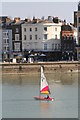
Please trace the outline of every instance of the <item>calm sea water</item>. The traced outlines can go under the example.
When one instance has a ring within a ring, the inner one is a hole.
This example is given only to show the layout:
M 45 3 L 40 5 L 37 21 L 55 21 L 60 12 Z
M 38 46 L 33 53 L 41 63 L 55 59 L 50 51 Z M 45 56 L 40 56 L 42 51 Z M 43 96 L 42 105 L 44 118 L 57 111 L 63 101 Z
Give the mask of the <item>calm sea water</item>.
M 78 77 L 77 73 L 54 73 L 52 74 L 45 74 L 46 78 L 49 83 L 51 91 L 51 95 L 50 96 L 55 98 L 56 99 L 52 102 L 53 101 L 38 101 L 34 99 L 34 95 L 35 96 L 39 95 L 39 90 L 40 74 L 30 74 L 22 75 L 16 74 L 12 75 L 6 74 L 2 76 L 2 114 L 3 118 L 78 118 Z

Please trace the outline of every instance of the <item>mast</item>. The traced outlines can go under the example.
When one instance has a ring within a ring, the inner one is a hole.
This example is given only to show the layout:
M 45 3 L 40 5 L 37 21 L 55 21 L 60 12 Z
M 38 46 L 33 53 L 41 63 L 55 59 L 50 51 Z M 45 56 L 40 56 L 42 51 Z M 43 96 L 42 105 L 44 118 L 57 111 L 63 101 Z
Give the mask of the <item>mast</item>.
M 49 86 L 47 82 L 46 78 L 43 71 L 43 66 L 41 66 L 41 82 L 40 86 L 41 84 L 40 88 L 40 92 L 43 94 L 50 94 Z

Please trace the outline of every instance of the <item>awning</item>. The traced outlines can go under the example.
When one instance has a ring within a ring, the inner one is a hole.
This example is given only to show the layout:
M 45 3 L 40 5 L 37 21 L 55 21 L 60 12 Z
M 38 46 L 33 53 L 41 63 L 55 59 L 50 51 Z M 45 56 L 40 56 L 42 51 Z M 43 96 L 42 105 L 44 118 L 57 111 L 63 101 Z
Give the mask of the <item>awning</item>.
M 47 55 L 44 54 L 39 55 L 43 57 Z

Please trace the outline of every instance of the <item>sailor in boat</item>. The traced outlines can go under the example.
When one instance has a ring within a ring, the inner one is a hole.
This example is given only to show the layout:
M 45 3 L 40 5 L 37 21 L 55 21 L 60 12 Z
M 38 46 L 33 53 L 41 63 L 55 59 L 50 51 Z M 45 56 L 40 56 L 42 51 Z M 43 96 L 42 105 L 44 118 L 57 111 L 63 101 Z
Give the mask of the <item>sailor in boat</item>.
M 49 99 L 49 95 L 47 95 L 47 99 Z

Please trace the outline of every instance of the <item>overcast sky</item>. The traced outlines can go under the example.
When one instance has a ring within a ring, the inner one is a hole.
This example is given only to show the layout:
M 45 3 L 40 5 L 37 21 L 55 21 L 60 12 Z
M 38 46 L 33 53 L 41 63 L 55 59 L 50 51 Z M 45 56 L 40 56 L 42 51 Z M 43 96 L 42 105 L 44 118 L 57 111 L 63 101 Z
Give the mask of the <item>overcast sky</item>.
M 78 2 L 3 2 L 2 5 L 2 15 L 7 15 L 12 17 L 12 18 L 16 17 L 20 17 L 20 18 L 24 19 L 28 17 L 32 18 L 32 16 L 35 16 L 37 18 L 41 18 L 43 16 L 47 17 L 48 16 L 53 16 L 58 17 L 63 20 L 66 19 L 67 23 L 68 21 L 69 23 L 75 21 L 73 20 L 74 16 L 74 11 L 78 10 L 77 9 L 77 6 Z

